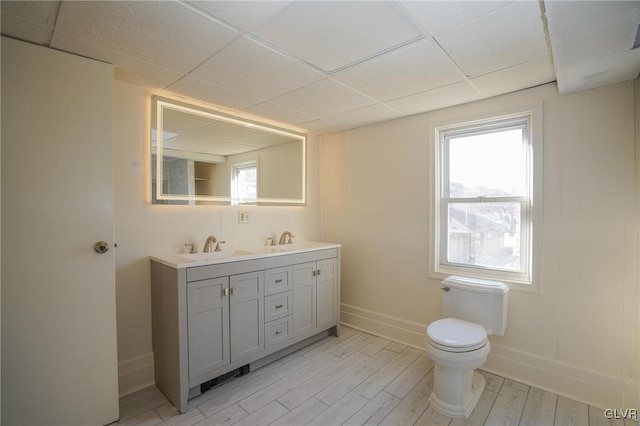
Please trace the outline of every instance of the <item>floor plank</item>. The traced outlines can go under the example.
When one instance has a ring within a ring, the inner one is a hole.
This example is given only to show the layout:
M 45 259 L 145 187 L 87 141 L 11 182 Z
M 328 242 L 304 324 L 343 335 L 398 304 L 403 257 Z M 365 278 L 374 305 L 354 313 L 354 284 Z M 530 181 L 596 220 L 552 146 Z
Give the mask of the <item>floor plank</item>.
M 485 423 L 489 425 L 496 425 L 498 424 L 506 426 L 519 424 L 527 396 L 527 392 L 505 385 L 501 388 Z
M 588 405 L 572 400 L 562 396 L 557 396 L 557 402 L 556 413 L 554 425 L 561 426 L 584 425 L 588 425 Z
M 411 391 L 391 412 L 380 424 L 382 426 L 405 425 L 413 425 L 422 415 L 429 405 L 428 396 L 418 391 Z
M 244 410 L 237 404 L 231 406 L 224 409 L 209 417 L 197 424 L 197 426 L 223 426 L 232 425 L 238 422 L 248 416 L 248 413 Z
M 406 368 L 421 355 L 421 351 L 413 348 L 407 348 L 391 361 L 375 373 L 368 379 L 356 388 L 356 392 L 367 398 L 372 399 L 401 373 Z
M 283 426 L 295 426 L 304 425 L 308 423 L 316 417 L 326 411 L 328 407 L 326 405 L 314 398 L 311 398 L 291 411 L 287 414 L 275 421 L 272 425 Z
M 551 393 L 534 387 L 530 387 L 520 423 L 521 426 L 545 426 L 552 425 L 554 421 L 557 401 L 557 395 Z
M 433 367 L 433 363 L 427 354 L 424 353 L 408 367 L 389 384 L 385 387 L 385 391 L 400 398 L 406 397 L 411 391 L 428 373 Z
M 337 368 L 342 363 L 347 361 L 332 355 L 328 355 L 316 360 L 306 367 L 293 372 L 282 379 L 254 393 L 238 402 L 243 409 L 249 413 L 252 413 L 272 402 L 303 383 L 308 380 L 327 371 Z
M 417 426 L 448 426 L 453 419 L 438 412 L 430 406 L 429 406 L 415 424 Z
M 379 424 L 401 401 L 401 399 L 382 391 L 374 399 L 369 402 L 350 418 L 344 425 L 347 426 L 358 426 L 363 425 L 374 426 Z
M 341 378 L 330 385 L 316 395 L 319 400 L 328 405 L 332 405 L 349 393 L 379 370 L 385 366 L 398 355 L 385 349 L 377 353 L 374 357 L 370 357 L 368 361 L 364 362 L 361 365 L 353 367 L 351 372 L 344 374 Z
M 124 421 L 161 406 L 167 403 L 167 399 L 157 387 L 152 386 L 121 398 L 119 402 L 120 404 L 120 422 Z
M 374 356 L 378 352 L 384 348 L 392 342 L 384 338 L 380 337 L 374 336 L 367 345 L 360 349 L 360 351 L 370 356 Z
M 276 401 L 274 401 L 269 404 L 261 408 L 248 416 L 241 419 L 236 423 L 245 426 L 265 426 L 270 424 L 287 414 L 290 411 Z
M 341 337 L 329 336 L 281 359 L 217 387 L 189 401 L 189 410 L 181 415 L 154 385 L 120 399 L 121 415 L 120 424 L 132 426 L 183 425 L 211 426 L 216 425 L 301 425 L 305 424 L 330 425 L 398 425 L 409 424 L 439 426 L 518 424 L 522 426 L 578 425 L 603 426 L 639 426 L 636 421 L 617 419 L 605 419 L 604 411 L 555 394 L 480 370 L 485 380 L 485 389 L 476 408 L 468 419 L 452 419 L 437 412 L 430 405 L 428 399 L 433 390 L 433 364 L 423 351 L 342 326 Z
M 279 402 L 289 409 L 292 410 L 310 398 L 314 396 L 338 380 L 345 375 L 349 374 L 357 365 L 362 363 L 369 359 L 368 355 L 357 353 L 351 356 L 340 365 L 334 369 L 326 371 L 324 374 L 320 374 L 305 382 L 277 398 Z
M 354 392 L 353 391 L 337 403 L 330 407 L 307 424 L 320 426 L 335 425 L 340 425 L 345 422 L 364 406 L 367 404 L 368 400 L 362 396 Z

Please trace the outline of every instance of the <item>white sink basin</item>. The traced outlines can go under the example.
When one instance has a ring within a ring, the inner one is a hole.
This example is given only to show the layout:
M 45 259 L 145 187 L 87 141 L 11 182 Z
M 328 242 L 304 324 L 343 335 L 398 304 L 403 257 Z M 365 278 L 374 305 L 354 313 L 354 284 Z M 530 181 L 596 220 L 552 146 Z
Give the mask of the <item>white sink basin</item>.
M 300 244 L 292 243 L 293 244 L 288 244 L 273 246 L 269 246 L 269 250 L 273 253 L 287 252 L 289 251 L 298 250 L 304 247 L 304 244 Z
M 212 252 L 208 252 L 189 254 L 183 254 L 180 256 L 190 261 L 203 261 L 216 260 L 228 258 L 233 257 L 251 255 L 256 253 L 248 251 L 242 250 L 237 250 L 233 251 L 229 250 L 221 250 L 223 251 Z

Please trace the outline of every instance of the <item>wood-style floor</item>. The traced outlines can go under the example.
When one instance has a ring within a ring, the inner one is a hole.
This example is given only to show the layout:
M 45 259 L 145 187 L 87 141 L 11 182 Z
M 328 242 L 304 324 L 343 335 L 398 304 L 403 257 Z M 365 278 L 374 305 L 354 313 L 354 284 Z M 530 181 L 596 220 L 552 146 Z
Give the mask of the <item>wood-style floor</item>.
M 120 424 L 133 425 L 295 425 L 483 425 L 601 425 L 638 426 L 637 422 L 605 419 L 603 410 L 548 392 L 485 372 L 486 387 L 477 406 L 468 419 L 453 419 L 439 414 L 431 408 L 428 400 L 433 384 L 433 364 L 426 352 L 342 326 L 340 337 L 328 337 L 273 363 L 210 390 L 190 401 L 188 411 L 181 415 L 156 387 L 150 387 L 120 399 Z

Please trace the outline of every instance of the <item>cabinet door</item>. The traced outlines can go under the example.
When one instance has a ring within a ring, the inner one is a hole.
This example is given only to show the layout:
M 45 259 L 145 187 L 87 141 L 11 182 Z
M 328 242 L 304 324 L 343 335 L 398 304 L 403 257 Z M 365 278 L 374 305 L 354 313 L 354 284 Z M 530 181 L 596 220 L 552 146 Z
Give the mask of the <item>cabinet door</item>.
M 230 299 L 231 361 L 234 362 L 245 357 L 261 352 L 264 348 L 264 276 L 263 271 L 230 276 L 231 295 Z
M 337 305 L 337 259 L 329 259 L 317 262 L 316 275 L 316 301 L 317 323 L 317 330 L 323 330 L 336 325 L 337 317 L 337 309 L 340 309 Z
M 316 328 L 316 309 L 315 305 L 316 293 L 316 282 L 314 273 L 316 266 L 316 262 L 310 262 L 293 266 L 293 308 L 294 336 L 297 337 L 313 334 Z
M 228 289 L 229 281 L 227 277 L 201 281 L 188 284 L 187 297 L 188 310 L 187 312 L 189 348 L 189 378 L 193 379 L 230 363 L 229 330 L 229 309 L 228 296 L 225 296 L 225 289 Z

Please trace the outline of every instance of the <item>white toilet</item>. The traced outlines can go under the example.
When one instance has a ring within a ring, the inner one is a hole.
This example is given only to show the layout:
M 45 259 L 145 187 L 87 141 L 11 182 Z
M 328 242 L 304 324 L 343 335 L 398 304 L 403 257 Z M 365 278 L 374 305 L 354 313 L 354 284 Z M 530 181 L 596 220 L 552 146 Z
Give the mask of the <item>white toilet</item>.
M 490 351 L 490 345 L 486 335 L 503 335 L 506 329 L 506 320 L 508 296 L 508 286 L 499 282 L 453 276 L 443 279 L 443 318 L 428 325 L 425 342 L 426 348 L 434 363 L 434 387 L 429 399 L 433 408 L 442 414 L 452 417 L 469 417 L 481 395 L 485 385 L 484 377 L 473 370 L 483 365 Z

